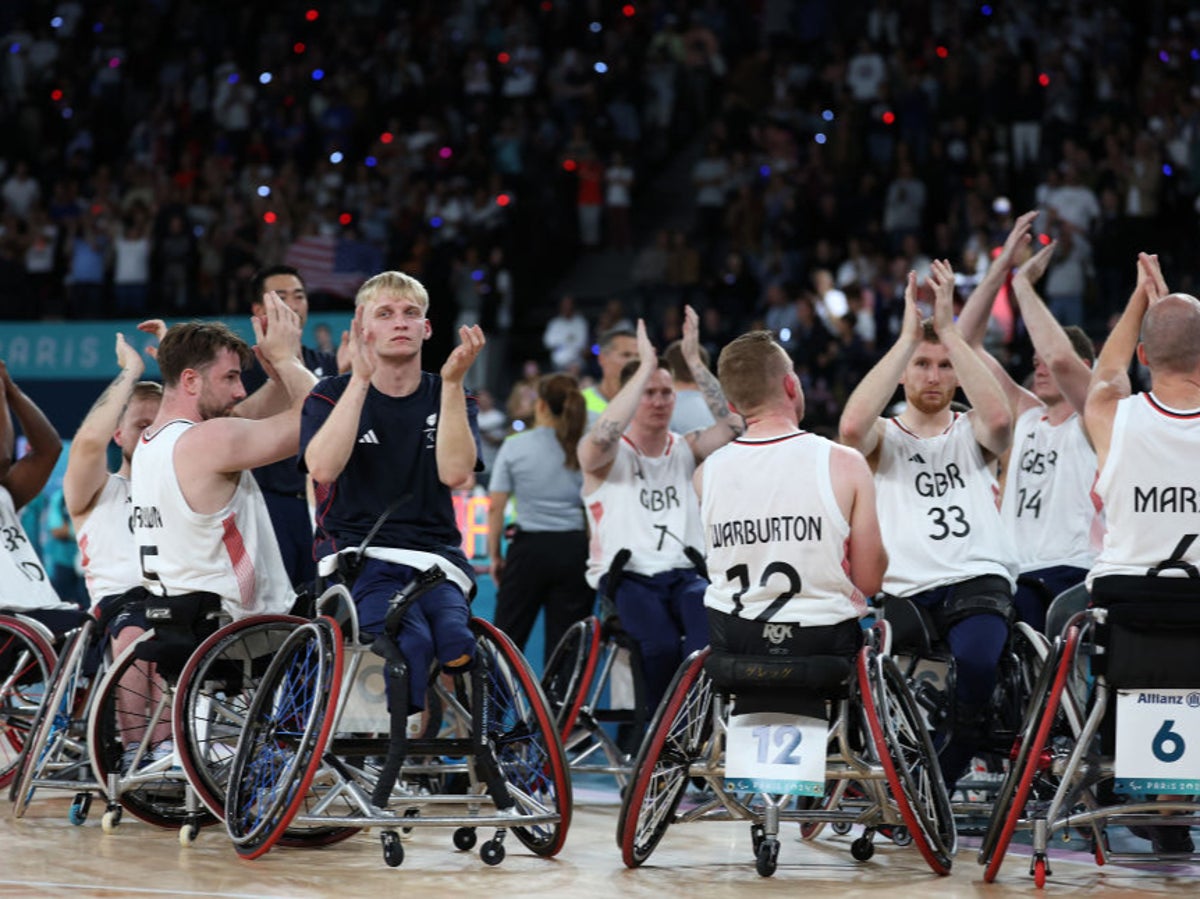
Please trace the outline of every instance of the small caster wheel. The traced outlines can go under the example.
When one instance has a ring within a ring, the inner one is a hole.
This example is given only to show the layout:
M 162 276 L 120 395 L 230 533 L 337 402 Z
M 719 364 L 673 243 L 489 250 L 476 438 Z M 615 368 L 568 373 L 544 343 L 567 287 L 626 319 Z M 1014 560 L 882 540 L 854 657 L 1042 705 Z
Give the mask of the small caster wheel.
M 78 793 L 74 798 L 70 807 L 68 818 L 72 825 L 79 826 L 83 824 L 87 819 L 92 799 L 91 793 Z
M 383 831 L 380 836 L 384 860 L 389 867 L 398 867 L 402 864 L 404 857 L 404 850 L 396 831 Z
M 851 843 L 851 853 L 853 858 L 858 861 L 863 862 L 867 861 L 873 856 L 875 849 L 873 842 L 869 839 L 865 837 L 860 837 Z
M 411 819 L 419 817 L 419 809 L 413 808 L 405 809 L 404 818 Z M 402 834 L 406 836 L 410 835 L 414 829 L 413 826 L 406 826 L 401 829 Z
M 770 877 L 776 872 L 779 843 L 774 839 L 764 839 L 756 853 L 756 869 L 758 874 L 763 877 Z
M 895 846 L 902 847 L 910 846 L 913 840 L 912 835 L 907 826 L 897 826 L 892 829 L 891 838 Z
M 107 809 L 102 817 L 101 823 L 102 831 L 107 834 L 114 833 L 119 826 L 122 818 L 122 809 L 119 807 Z
M 760 824 L 756 824 L 751 826 L 751 835 L 753 852 L 757 857 L 764 842 L 765 836 L 764 827 Z
M 463 851 L 468 851 L 474 848 L 477 842 L 477 838 L 475 829 L 470 827 L 460 827 L 455 830 L 453 834 L 453 843 L 456 849 Z
M 181 848 L 190 848 L 198 837 L 199 828 L 196 824 L 188 823 L 181 827 L 178 835 Z
M 1034 859 L 1033 871 L 1036 887 L 1040 889 L 1044 888 L 1048 871 L 1046 858 L 1040 856 Z
M 847 822 L 835 822 L 830 825 L 833 832 L 839 836 L 845 836 L 851 831 L 852 825 Z
M 490 866 L 495 866 L 500 864 L 505 857 L 506 852 L 502 843 L 497 840 L 489 840 L 482 843 L 480 854 L 481 860 L 486 864 Z

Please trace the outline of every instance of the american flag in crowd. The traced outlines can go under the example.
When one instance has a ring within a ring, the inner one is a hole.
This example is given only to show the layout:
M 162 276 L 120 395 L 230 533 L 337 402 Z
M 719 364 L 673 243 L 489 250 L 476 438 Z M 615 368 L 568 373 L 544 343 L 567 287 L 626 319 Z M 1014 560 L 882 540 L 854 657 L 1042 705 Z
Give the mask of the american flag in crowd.
M 342 298 L 353 298 L 363 282 L 382 268 L 382 255 L 377 249 L 363 242 L 341 239 L 334 236 L 311 235 L 298 238 L 289 246 L 284 261 L 299 270 L 309 293 L 323 292 Z

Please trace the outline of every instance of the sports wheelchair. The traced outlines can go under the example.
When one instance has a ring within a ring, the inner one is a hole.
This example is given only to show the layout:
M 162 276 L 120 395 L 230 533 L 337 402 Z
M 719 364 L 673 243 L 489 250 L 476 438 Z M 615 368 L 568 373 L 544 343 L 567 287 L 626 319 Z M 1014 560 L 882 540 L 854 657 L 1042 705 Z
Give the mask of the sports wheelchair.
M 107 800 L 101 828 L 110 833 L 120 825 L 124 810 L 155 826 L 178 827 L 181 845 L 190 845 L 202 827 L 216 822 L 212 808 L 223 808 L 224 784 L 241 718 L 255 682 L 286 633 L 306 619 L 287 616 L 263 616 L 235 621 L 218 628 L 220 613 L 214 596 L 174 597 L 169 603 L 150 597 L 157 606 L 157 623 L 112 659 L 104 621 L 88 616 L 79 628 L 70 633 L 34 722 L 10 792 L 15 817 L 21 818 L 39 788 L 75 792 L 68 819 L 77 826 L 86 822 L 94 794 Z M 172 614 L 184 620 L 173 628 Z M 145 605 L 145 594 L 133 602 Z
M 536 855 L 554 856 L 564 844 L 571 816 L 571 788 L 561 744 L 539 685 L 522 655 L 506 636 L 478 617 L 470 621 L 476 640 L 476 660 L 470 672 L 442 675 L 436 670 L 429 676 L 426 712 L 409 717 L 405 702 L 382 717 L 382 703 L 374 701 L 374 716 L 349 712 L 355 695 L 361 693 L 360 674 L 376 653 L 385 659 L 384 671 L 395 697 L 408 696 L 407 678 L 429 674 L 409 671 L 393 640 L 409 604 L 445 577 L 437 568 L 421 573 L 391 600 L 385 634 L 373 640 L 359 633 L 355 603 L 344 583 L 333 583 L 317 601 L 318 617 L 293 628 L 275 652 L 244 715 L 245 722 L 232 760 L 224 811 L 226 828 L 240 857 L 257 859 L 294 830 L 343 833 L 365 827 L 380 827 L 384 860 L 390 867 L 400 866 L 405 856 L 399 833 L 426 826 L 455 828 L 452 843 L 463 852 L 475 847 L 477 827 L 495 828 L 492 836 L 481 845 L 481 860 L 493 866 L 505 858 L 504 840 L 508 829 Z M 322 574 L 332 576 L 339 558 L 323 559 Z M 352 569 L 356 549 L 342 557 Z
M 960 830 L 982 830 L 1006 771 L 1030 697 L 1050 651 L 1050 640 L 1024 622 L 1013 621 L 997 667 L 996 684 L 978 722 L 957 722 L 955 700 L 956 662 L 948 646 L 944 643 L 930 614 L 910 600 L 889 596 L 881 616 L 893 626 L 892 654 L 912 690 L 939 753 L 948 745 L 958 727 L 973 727 L 979 736 L 979 744 L 970 768 L 958 781 L 951 799 Z
M 541 682 L 573 774 L 612 774 L 620 787 L 625 788 L 631 772 L 632 754 L 621 744 L 632 735 L 639 740 L 645 728 L 644 695 L 637 644 L 622 630 L 615 611 L 602 617 L 590 616 L 572 625 L 555 648 L 545 669 Z M 616 693 L 621 689 L 616 682 L 626 680 L 623 685 L 630 707 L 619 707 Z M 616 739 L 609 730 L 616 726 Z
M 1000 791 L 978 859 L 989 883 L 997 877 L 1015 832 L 1029 832 L 1033 846 L 1029 870 L 1040 889 L 1051 873 L 1048 849 L 1055 832 L 1070 840 L 1072 827 L 1083 836 L 1098 864 L 1196 860 L 1182 828 L 1200 824 L 1200 768 L 1191 741 L 1190 721 L 1200 706 L 1200 663 L 1194 650 L 1200 634 L 1200 583 L 1193 569 L 1187 578 L 1116 576 L 1097 579 L 1093 584 L 1092 607 L 1071 616 L 1037 684 L 1011 768 Z M 1173 849 L 1156 846 L 1149 852 L 1113 852 L 1107 831 L 1108 825 L 1123 825 L 1148 837 L 1168 827 L 1179 836 Z
M 626 866 L 638 867 L 650 857 L 671 824 L 703 820 L 749 822 L 757 872 L 766 878 L 777 870 L 780 821 L 800 821 L 804 839 L 815 839 L 827 823 L 842 835 L 858 824 L 865 829 L 851 845 L 853 857 L 862 862 L 873 856 L 875 834 L 889 831 L 897 845 L 912 843 L 935 873 L 948 875 L 957 843 L 953 817 L 927 730 L 904 676 L 888 653 L 889 626 L 881 623 L 868 632 L 868 643 L 854 656 L 815 656 L 792 658 L 734 656 L 707 649 L 692 654 L 679 669 L 650 726 L 633 767 L 634 778 L 623 799 L 616 836 Z M 727 780 L 725 771 L 732 714 L 737 713 L 739 698 L 748 701 L 763 689 L 801 697 L 825 709 L 829 720 L 823 763 L 823 795 L 799 798 L 760 790 L 758 781 Z M 680 810 L 688 785 L 701 782 L 711 795 L 689 810 Z
M 49 684 L 57 659 L 54 634 L 40 622 L 20 614 L 0 613 L 0 787 L 6 786 L 13 780 L 37 710 Z

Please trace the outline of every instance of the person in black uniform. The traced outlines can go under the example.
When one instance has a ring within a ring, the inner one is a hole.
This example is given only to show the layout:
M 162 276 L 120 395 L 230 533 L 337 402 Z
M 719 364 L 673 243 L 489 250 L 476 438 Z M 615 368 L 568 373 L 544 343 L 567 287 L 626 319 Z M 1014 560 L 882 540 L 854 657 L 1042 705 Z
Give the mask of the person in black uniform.
M 303 406 L 300 446 L 301 466 L 312 476 L 317 503 L 315 551 L 319 557 L 357 546 L 378 525 L 352 589 L 362 633 L 378 635 L 384 630 L 389 600 L 420 572 L 436 565 L 446 578 L 408 607 L 396 639 L 411 672 L 426 672 L 435 654 L 446 672 L 467 671 L 475 656 L 466 597 L 474 591 L 474 569 L 463 551 L 452 500 L 452 491 L 471 485 L 481 453 L 475 400 L 465 389 L 462 381 L 485 344 L 479 326 L 459 328 L 460 341 L 437 375 L 421 371 L 422 347 L 431 334 L 426 289 L 410 275 L 389 271 L 370 278 L 359 290 L 350 340 L 351 372 L 318 382 Z M 409 711 L 424 708 L 425 679 L 409 677 Z
M 315 580 L 312 519 L 309 512 L 305 478 L 298 467 L 296 458 L 291 458 L 255 469 L 253 473 L 263 494 L 287 573 L 293 585 L 302 588 Z M 297 269 L 280 263 L 257 271 L 251 282 L 251 313 L 258 318 L 263 315 L 263 295 L 272 292 L 297 314 L 303 329 L 308 313 L 308 302 L 305 285 Z M 242 376 L 248 397 L 236 410 L 245 417 L 260 418 L 274 410 L 265 409 L 262 397 L 256 397 L 256 392 L 269 378 L 257 359 Z M 302 363 L 319 379 L 338 374 L 336 355 L 301 346 Z

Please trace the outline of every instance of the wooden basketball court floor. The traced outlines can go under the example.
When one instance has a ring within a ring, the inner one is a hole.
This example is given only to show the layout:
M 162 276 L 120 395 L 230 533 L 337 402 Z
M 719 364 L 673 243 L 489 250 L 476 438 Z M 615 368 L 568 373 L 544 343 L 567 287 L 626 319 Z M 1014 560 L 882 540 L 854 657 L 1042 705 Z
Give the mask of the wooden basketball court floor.
M 401 893 L 425 896 L 532 897 L 724 897 L 830 895 L 849 897 L 1002 897 L 1035 894 L 1025 847 L 1015 847 L 995 884 L 985 884 L 975 857 L 976 840 L 963 839 L 950 877 L 933 876 L 913 848 L 899 849 L 880 837 L 874 857 L 864 864 L 852 860 L 848 847 L 853 837 L 824 836 L 815 843 L 800 843 L 795 825 L 784 828 L 778 871 L 769 880 L 755 874 L 747 824 L 699 823 L 671 827 L 645 867 L 626 870 L 614 839 L 618 808 L 615 790 L 581 789 L 564 851 L 554 859 L 535 858 L 509 834 L 505 861 L 491 869 L 475 853 L 455 852 L 447 829 L 418 829 L 404 845 L 406 856 L 400 869 L 384 865 L 377 833 L 360 834 L 343 843 L 321 849 L 276 849 L 254 862 L 239 859 L 219 825 L 205 830 L 190 848 L 180 848 L 177 832 L 158 829 L 127 817 L 114 834 L 101 832 L 102 803 L 94 802 L 88 822 L 76 828 L 67 821 L 69 797 L 62 793 L 38 795 L 21 821 L 13 820 L 9 803 L 0 803 L 0 897 L 154 897 L 158 896 L 263 897 L 385 896 Z M 1049 896 L 1085 891 L 1096 896 L 1196 895 L 1200 890 L 1200 866 L 1097 867 L 1086 852 L 1054 849 L 1045 894 Z

